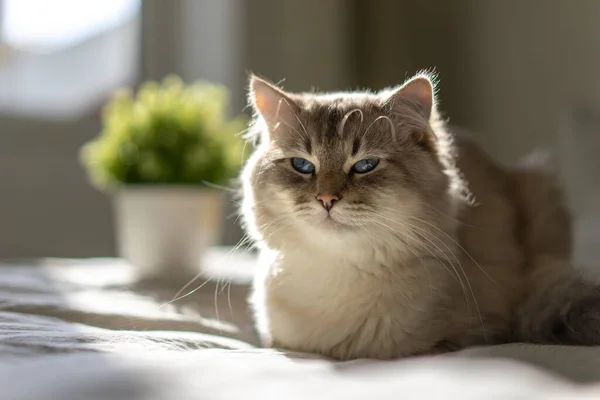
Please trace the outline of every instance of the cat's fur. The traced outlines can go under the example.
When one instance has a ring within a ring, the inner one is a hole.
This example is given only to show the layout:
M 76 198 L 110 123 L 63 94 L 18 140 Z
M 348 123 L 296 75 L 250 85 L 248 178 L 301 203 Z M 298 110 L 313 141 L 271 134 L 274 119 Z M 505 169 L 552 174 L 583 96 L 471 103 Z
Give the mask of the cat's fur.
M 257 326 L 265 345 L 315 353 L 338 359 L 369 358 L 387 359 L 403 356 L 441 352 L 471 345 L 519 341 L 590 344 L 600 344 L 600 290 L 582 280 L 570 267 L 571 238 L 570 219 L 561 194 L 551 175 L 533 161 L 510 169 L 494 163 L 468 136 L 451 134 L 438 114 L 431 77 L 422 73 L 400 87 L 375 93 L 290 94 L 259 78 L 251 77 L 250 100 L 257 114 L 252 133 L 260 140 L 243 173 L 244 191 L 243 212 L 246 228 L 261 250 L 261 270 L 255 281 L 252 300 Z M 361 175 L 350 173 L 353 163 L 371 156 L 381 159 L 374 171 Z M 303 157 L 317 166 L 314 175 L 303 175 L 292 169 L 291 157 Z M 315 196 L 322 194 L 336 195 L 341 198 L 328 213 Z

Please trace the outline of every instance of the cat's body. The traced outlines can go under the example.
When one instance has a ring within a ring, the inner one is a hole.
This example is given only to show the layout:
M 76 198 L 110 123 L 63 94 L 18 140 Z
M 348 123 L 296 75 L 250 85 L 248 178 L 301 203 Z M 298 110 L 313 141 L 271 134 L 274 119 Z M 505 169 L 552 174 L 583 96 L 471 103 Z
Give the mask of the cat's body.
M 543 293 L 559 279 L 574 276 L 569 266 L 570 248 L 570 222 L 559 191 L 544 170 L 531 164 L 509 169 L 495 164 L 469 137 L 451 135 L 437 115 L 429 80 L 423 75 L 396 90 L 377 94 L 297 95 L 285 93 L 256 78 L 253 82 L 253 102 L 259 114 L 257 131 L 264 137 L 244 172 L 244 211 L 247 227 L 262 248 L 261 273 L 256 277 L 252 302 L 261 336 L 267 345 L 321 354 L 335 359 L 370 358 L 384 359 L 445 351 L 471 345 L 499 343 L 515 340 L 540 340 L 539 330 L 552 329 L 569 339 L 565 330 L 555 329 L 561 299 L 546 299 Z M 535 286 L 539 275 L 558 277 L 542 289 Z M 547 309 L 544 317 L 536 319 L 529 313 L 542 302 Z

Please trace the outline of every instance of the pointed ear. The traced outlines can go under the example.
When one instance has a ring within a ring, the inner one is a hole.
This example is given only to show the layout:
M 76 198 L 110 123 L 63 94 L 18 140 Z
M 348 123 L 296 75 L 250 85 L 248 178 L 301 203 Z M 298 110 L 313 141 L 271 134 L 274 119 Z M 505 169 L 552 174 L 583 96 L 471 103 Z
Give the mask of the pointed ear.
M 411 104 L 415 105 L 424 116 L 429 119 L 433 111 L 434 103 L 434 86 L 429 76 L 423 74 L 419 74 L 407 81 L 399 88 L 392 93 L 388 100 L 395 104 L 402 105 Z
M 432 152 L 436 151 L 436 146 L 437 138 L 430 125 L 431 121 L 436 119 L 435 107 L 434 86 L 429 75 L 425 74 L 418 74 L 404 83 L 401 87 L 385 92 L 386 101 L 390 106 L 393 113 L 403 118 L 406 129 L 410 131 L 408 137 L 425 149 Z M 415 118 L 415 109 L 423 118 Z
M 250 101 L 256 112 L 262 116 L 271 132 L 277 129 L 279 125 L 283 123 L 288 125 L 292 124 L 299 110 L 299 106 L 290 95 L 277 87 L 273 84 L 253 75 L 250 78 L 250 89 L 249 93 Z

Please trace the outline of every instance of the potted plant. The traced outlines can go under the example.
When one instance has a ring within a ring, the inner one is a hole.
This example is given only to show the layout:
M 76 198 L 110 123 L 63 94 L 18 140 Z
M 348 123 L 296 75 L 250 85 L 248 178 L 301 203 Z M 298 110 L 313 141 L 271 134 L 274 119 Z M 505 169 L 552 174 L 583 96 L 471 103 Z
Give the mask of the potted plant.
M 224 201 L 221 191 L 214 186 L 225 184 L 236 175 L 242 162 L 243 144 L 238 134 L 245 128 L 245 118 L 227 118 L 228 92 L 223 86 L 202 82 L 187 86 L 177 77 L 171 76 L 160 82 L 146 82 L 137 93 L 125 89 L 118 91 L 103 111 L 103 129 L 99 136 L 81 149 L 81 159 L 94 186 L 113 195 L 119 253 L 147 276 L 163 275 L 178 276 L 198 273 L 203 250 L 220 240 Z

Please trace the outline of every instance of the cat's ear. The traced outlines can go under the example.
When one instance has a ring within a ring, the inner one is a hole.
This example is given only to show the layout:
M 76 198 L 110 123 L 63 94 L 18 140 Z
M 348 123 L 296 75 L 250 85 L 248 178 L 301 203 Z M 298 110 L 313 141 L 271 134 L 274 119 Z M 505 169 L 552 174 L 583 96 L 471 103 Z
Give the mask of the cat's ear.
M 393 91 L 387 100 L 392 104 L 392 107 L 406 107 L 406 105 L 410 105 L 415 106 L 428 120 L 432 114 L 435 100 L 434 97 L 434 86 L 430 77 L 426 74 L 419 74 L 404 83 L 403 85 Z
M 254 108 L 255 112 L 261 115 L 267 124 L 272 134 L 281 124 L 288 125 L 292 125 L 300 108 L 291 96 L 271 83 L 252 75 L 250 78 L 250 89 L 249 93 L 250 101 Z
M 409 133 L 406 137 L 411 139 L 425 149 L 429 151 L 435 151 L 437 138 L 430 125 L 431 120 L 437 118 L 434 90 L 434 84 L 431 77 L 425 73 L 421 73 L 408 80 L 401 86 L 384 93 L 385 101 L 389 106 L 392 113 L 402 119 L 405 129 Z M 420 118 L 415 118 L 415 110 L 420 114 Z

